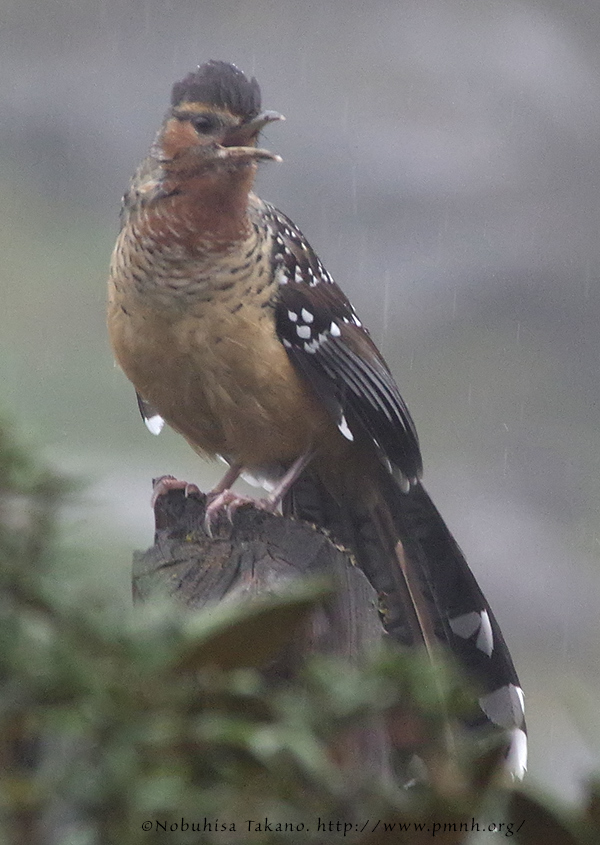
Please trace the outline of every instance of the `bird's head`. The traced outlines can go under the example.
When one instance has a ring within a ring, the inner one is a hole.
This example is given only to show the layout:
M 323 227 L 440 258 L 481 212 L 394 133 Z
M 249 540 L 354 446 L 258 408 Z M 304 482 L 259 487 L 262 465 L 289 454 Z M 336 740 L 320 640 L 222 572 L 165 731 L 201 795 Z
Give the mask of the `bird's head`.
M 236 170 L 263 160 L 280 160 L 279 156 L 257 146 L 259 133 L 267 123 L 284 119 L 282 115 L 271 111 L 261 111 L 261 96 L 259 86 L 255 78 L 249 79 L 235 66 L 225 62 L 212 60 L 202 65 L 173 86 L 170 109 L 160 130 L 155 147 L 155 152 L 162 165 L 168 169 L 198 172 L 214 169 Z

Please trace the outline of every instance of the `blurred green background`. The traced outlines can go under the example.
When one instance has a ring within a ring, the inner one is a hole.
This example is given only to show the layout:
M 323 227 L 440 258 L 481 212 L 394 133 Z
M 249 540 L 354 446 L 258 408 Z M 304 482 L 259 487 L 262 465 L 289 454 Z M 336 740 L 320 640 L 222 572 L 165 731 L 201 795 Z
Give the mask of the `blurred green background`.
M 66 514 L 64 534 L 73 551 L 64 564 L 65 585 L 77 590 L 107 590 L 124 606 L 128 603 L 131 549 L 151 544 L 150 478 L 167 471 L 209 487 L 220 469 L 202 464 L 175 434 L 148 435 L 138 415 L 132 389 L 112 362 L 104 327 L 105 278 L 117 227 L 120 196 L 163 116 L 172 83 L 209 57 L 233 61 L 260 80 L 265 107 L 283 111 L 288 122 L 269 128 L 265 144 L 283 156 L 283 164 L 263 167 L 258 190 L 299 223 L 384 350 L 415 418 L 423 445 L 426 483 L 464 550 L 504 629 L 526 692 L 531 740 L 530 779 L 571 801 L 589 772 L 600 769 L 599 532 L 600 491 L 599 370 L 600 7 L 596 0 L 375 0 L 370 4 L 348 0 L 223 0 L 219 4 L 186 0 L 56 0 L 0 2 L 3 83 L 0 87 L 0 187 L 2 191 L 0 349 L 1 404 L 58 467 L 90 481 Z M 82 573 L 77 550 L 87 548 L 90 563 Z

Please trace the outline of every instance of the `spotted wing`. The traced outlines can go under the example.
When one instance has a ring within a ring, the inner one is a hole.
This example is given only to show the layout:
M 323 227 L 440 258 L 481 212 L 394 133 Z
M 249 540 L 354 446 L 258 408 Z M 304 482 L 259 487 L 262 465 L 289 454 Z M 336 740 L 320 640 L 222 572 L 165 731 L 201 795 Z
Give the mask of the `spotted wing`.
M 276 325 L 278 334 L 291 359 L 306 378 L 331 412 L 344 436 L 352 440 L 359 428 L 367 432 L 378 448 L 382 457 L 405 479 L 412 483 L 420 474 L 422 466 L 417 433 L 408 409 L 384 360 L 346 297 L 330 276 L 302 234 L 288 218 L 270 207 L 275 234 L 274 258 L 280 283 L 276 303 Z

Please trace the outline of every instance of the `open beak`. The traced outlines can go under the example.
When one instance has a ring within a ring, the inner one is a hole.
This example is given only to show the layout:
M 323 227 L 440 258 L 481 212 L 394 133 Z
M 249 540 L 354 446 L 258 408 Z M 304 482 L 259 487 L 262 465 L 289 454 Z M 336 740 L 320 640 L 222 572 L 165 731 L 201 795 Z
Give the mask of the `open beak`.
M 273 111 L 264 111 L 251 121 L 236 127 L 227 134 L 222 142 L 218 157 L 226 159 L 256 159 L 281 161 L 281 157 L 267 150 L 252 146 L 261 130 L 269 123 L 286 119 L 283 115 Z
M 220 147 L 217 152 L 217 157 L 228 161 L 239 160 L 249 160 L 253 159 L 260 160 L 271 160 L 277 162 L 282 162 L 282 157 L 265 149 L 247 146 L 235 146 L 233 147 Z

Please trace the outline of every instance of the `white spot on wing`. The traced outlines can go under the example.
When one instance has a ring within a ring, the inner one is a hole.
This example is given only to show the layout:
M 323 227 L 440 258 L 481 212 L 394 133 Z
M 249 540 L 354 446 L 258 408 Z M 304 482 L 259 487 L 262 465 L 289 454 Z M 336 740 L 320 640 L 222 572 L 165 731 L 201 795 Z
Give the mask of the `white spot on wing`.
M 341 333 L 339 326 L 334 322 L 332 322 L 329 329 L 330 333 L 333 337 L 339 337 Z
M 301 338 L 307 340 L 311 337 L 311 330 L 310 326 L 306 325 L 300 325 L 296 327 L 297 335 Z
M 338 424 L 338 428 L 344 437 L 350 441 L 354 441 L 354 437 L 347 423 L 346 419 L 343 414 L 340 421 Z
M 280 285 L 284 285 L 288 284 L 289 279 L 286 270 L 283 266 L 280 266 L 277 271 L 277 283 Z
M 164 426 L 165 422 L 163 418 L 160 415 L 156 414 L 152 416 L 144 419 L 145 424 L 147 428 L 151 433 L 155 435 L 159 435 Z
M 527 769 L 527 737 L 525 733 L 522 729 L 518 728 L 510 732 L 510 744 L 506 759 L 506 766 L 513 778 L 521 780 L 524 776 Z
M 315 338 L 312 341 L 304 343 L 304 350 L 310 354 L 314 354 L 319 348 L 327 338 L 327 336 L 325 333 L 321 333 Z
M 503 728 L 508 729 L 522 727 L 524 718 L 524 709 L 523 705 L 524 697 L 522 689 L 513 684 L 507 684 L 478 699 L 481 708 L 491 721 Z
M 481 623 L 479 612 L 471 612 L 450 619 L 449 622 L 451 630 L 458 636 L 467 639 L 473 635 L 478 629 Z
M 487 611 L 484 610 L 480 612 L 472 612 L 455 617 L 449 620 L 451 630 L 458 636 L 468 639 L 477 632 L 476 646 L 487 655 L 491 656 L 494 645 L 491 623 Z
M 524 715 L 524 693 L 521 687 L 515 686 L 514 688 L 517 695 L 519 699 L 523 713 Z
M 410 492 L 411 486 L 411 480 L 403 474 L 401 472 L 398 477 L 398 481 L 401 491 L 406 494 Z M 390 474 L 393 474 L 393 471 L 390 467 Z
M 493 634 L 489 615 L 485 609 L 480 613 L 481 619 L 481 624 L 475 645 L 482 651 L 489 656 L 492 654 L 494 646 Z
M 301 315 L 302 318 L 305 323 L 309 324 L 313 322 L 314 320 L 314 315 L 304 308 L 302 308 Z
M 297 313 L 290 310 L 287 311 L 289 320 L 295 323 L 298 319 L 298 315 Z

